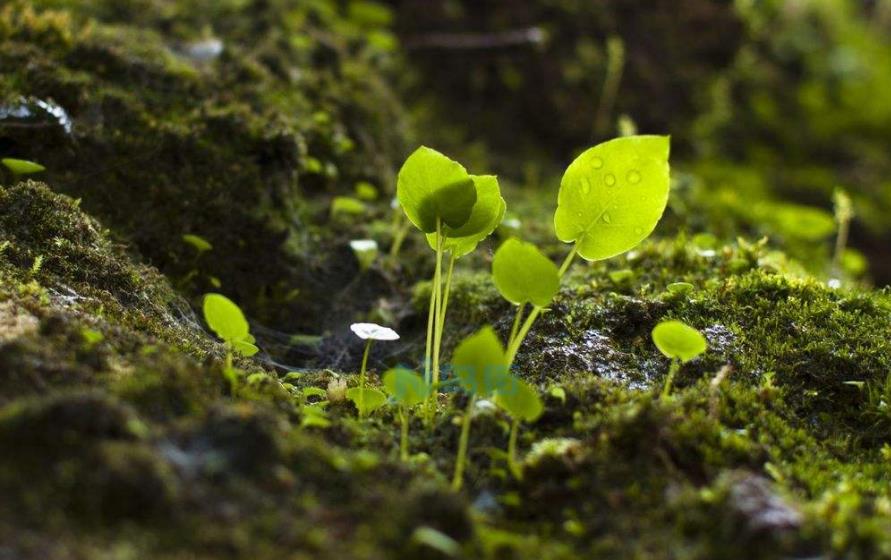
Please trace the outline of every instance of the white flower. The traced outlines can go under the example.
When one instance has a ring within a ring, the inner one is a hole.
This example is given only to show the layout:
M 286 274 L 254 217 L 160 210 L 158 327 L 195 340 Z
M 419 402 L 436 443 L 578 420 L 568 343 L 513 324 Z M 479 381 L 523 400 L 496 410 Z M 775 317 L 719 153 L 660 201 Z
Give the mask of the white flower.
M 366 340 L 370 339 L 382 341 L 392 341 L 400 338 L 399 334 L 389 328 L 373 323 L 354 323 L 349 328 L 359 337 Z
M 361 252 L 376 251 L 378 250 L 378 245 L 375 240 L 367 239 L 356 240 L 350 241 L 350 246 L 353 251 L 361 253 Z

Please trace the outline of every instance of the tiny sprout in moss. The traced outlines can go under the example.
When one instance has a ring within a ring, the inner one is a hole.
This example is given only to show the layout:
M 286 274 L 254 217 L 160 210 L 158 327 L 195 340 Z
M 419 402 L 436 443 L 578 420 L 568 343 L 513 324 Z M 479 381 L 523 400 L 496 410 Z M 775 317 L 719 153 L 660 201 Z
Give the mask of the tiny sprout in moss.
M 12 173 L 15 178 L 25 175 L 33 174 L 45 171 L 45 167 L 37 163 L 31 161 L 11 158 L 5 158 L 0 160 Z
M 225 343 L 227 351 L 224 373 L 229 381 L 233 391 L 237 384 L 237 376 L 232 364 L 232 356 L 235 351 L 244 356 L 252 356 L 258 352 L 254 337 L 250 334 L 249 325 L 239 307 L 229 299 L 221 294 L 211 293 L 205 295 L 203 303 L 203 312 L 205 320 L 212 331 Z
M 361 200 L 351 197 L 337 196 L 332 201 L 330 210 L 332 217 L 338 217 L 355 216 L 364 214 L 366 210 L 366 206 Z
M 355 323 L 350 327 L 355 335 L 366 341 L 359 378 L 359 386 L 348 390 L 346 395 L 357 407 L 360 417 L 364 417 L 385 404 L 386 396 L 378 389 L 366 387 L 366 379 L 367 363 L 373 341 L 377 340 L 384 341 L 399 340 L 399 335 L 394 330 L 372 323 Z
M 668 284 L 666 288 L 669 293 L 682 295 L 687 294 L 693 291 L 696 287 L 692 284 L 687 282 L 673 282 L 675 283 Z
M 387 392 L 399 406 L 399 414 L 401 425 L 400 450 L 400 458 L 404 461 L 408 460 L 409 455 L 408 440 L 409 416 L 411 408 L 425 401 L 430 394 L 431 388 L 419 374 L 404 368 L 397 368 L 387 371 L 382 378 L 382 382 Z
M 661 395 L 666 398 L 670 393 L 674 378 L 681 364 L 690 361 L 705 352 L 707 348 L 707 343 L 701 332 L 679 321 L 673 320 L 660 323 L 652 330 L 652 337 L 655 344 L 662 354 L 671 359 L 672 363 Z
M 533 422 L 540 417 L 543 411 L 543 404 L 537 391 L 527 383 L 511 375 L 506 381 L 495 393 L 495 403 L 510 414 L 513 419 L 509 438 L 508 451 L 508 465 L 513 475 L 518 479 L 522 478 L 522 470 L 516 459 L 516 450 L 519 425 L 520 421 Z
M 182 238 L 184 242 L 192 246 L 199 254 L 214 249 L 211 243 L 202 237 L 194 234 L 184 234 Z
M 463 473 L 466 460 L 473 409 L 477 399 L 491 396 L 501 387 L 505 387 L 510 377 L 504 348 L 493 328 L 487 326 L 462 341 L 455 350 L 452 360 L 452 371 L 457 378 L 461 387 L 470 396 L 463 416 L 452 486 L 456 491 L 461 488 L 463 481 Z
M 378 245 L 376 241 L 369 239 L 350 240 L 350 246 L 359 264 L 360 271 L 364 272 L 370 268 L 378 254 Z

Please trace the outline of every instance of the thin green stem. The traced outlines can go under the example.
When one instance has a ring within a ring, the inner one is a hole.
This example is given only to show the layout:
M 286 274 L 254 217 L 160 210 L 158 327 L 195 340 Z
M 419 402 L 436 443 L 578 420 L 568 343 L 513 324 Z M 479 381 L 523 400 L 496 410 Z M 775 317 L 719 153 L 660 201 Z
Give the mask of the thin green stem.
M 411 223 L 402 217 L 402 213 L 400 210 L 398 216 L 400 217 L 394 225 L 395 233 L 393 242 L 391 246 L 390 253 L 391 261 L 395 262 L 396 258 L 397 258 L 406 237 L 411 227 Z
M 443 292 L 443 298 L 441 303 L 440 314 L 441 314 L 439 326 L 440 332 L 440 336 L 444 331 L 445 319 L 448 307 L 453 274 L 454 269 L 457 259 L 457 257 L 454 252 L 450 252 L 449 264 L 445 282 L 445 286 Z M 440 352 L 437 347 L 434 352 Z
M 519 421 L 518 419 L 514 419 L 511 426 L 508 448 L 508 461 L 509 467 L 512 473 L 517 480 L 522 480 L 522 470 L 516 459 L 516 452 L 518 435 Z
M 610 37 L 607 42 L 607 53 L 608 57 L 606 73 L 592 131 L 592 141 L 605 135 L 609 119 L 614 107 L 622 76 L 625 63 L 625 50 L 623 40 L 618 37 Z
M 521 323 L 522 316 L 525 310 L 525 302 L 519 305 L 516 313 L 515 317 L 508 340 L 508 346 L 511 346 L 518 332 L 519 327 Z
M 408 461 L 409 457 L 408 438 L 409 425 L 408 410 L 403 405 L 399 409 L 399 413 L 401 424 L 400 451 L 400 457 L 403 462 Z
M 476 395 L 471 395 L 462 422 L 462 427 L 459 440 L 459 445 L 454 474 L 451 486 L 454 491 L 460 490 L 463 483 L 463 475 L 467 454 L 470 427 L 472 418 L 473 409 L 476 399 Z
M 558 274 L 561 279 L 565 274 L 574 260 L 577 254 L 578 250 L 577 244 L 574 244 L 572 249 L 565 259 L 560 268 Z
M 428 313 L 427 334 L 425 347 L 424 370 L 425 373 L 424 377 L 427 384 L 431 384 L 431 374 L 432 354 L 434 330 L 435 310 L 437 306 L 436 295 L 436 291 L 433 285 L 431 285 L 431 293 Z
M 673 359 L 668 373 L 665 382 L 663 389 L 661 393 L 661 398 L 665 399 L 669 396 L 671 391 L 674 379 L 679 369 L 680 365 L 680 361 L 676 359 Z
M 842 265 L 844 253 L 848 242 L 850 223 L 850 219 L 843 219 L 839 221 L 834 252 L 830 270 L 830 276 L 834 279 L 841 279 L 842 273 Z
M 442 323 L 442 269 L 443 247 L 443 239 L 441 231 L 441 221 L 437 220 L 436 243 L 436 265 L 434 287 L 437 293 L 437 305 L 435 306 L 434 337 L 432 375 L 432 381 L 434 385 L 439 382 L 439 348 L 441 341 L 442 331 L 441 327 Z
M 359 403 L 360 417 L 365 417 L 365 395 L 366 375 L 367 363 L 373 340 L 369 338 L 366 343 L 360 372 L 359 383 L 360 388 Z

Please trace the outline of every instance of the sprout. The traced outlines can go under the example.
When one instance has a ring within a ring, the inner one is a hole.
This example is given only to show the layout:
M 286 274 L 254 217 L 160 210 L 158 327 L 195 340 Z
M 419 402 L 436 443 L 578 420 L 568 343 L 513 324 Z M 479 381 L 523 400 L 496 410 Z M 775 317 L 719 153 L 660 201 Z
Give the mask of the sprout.
M 673 380 L 681 364 L 690 361 L 705 352 L 707 348 L 707 342 L 700 332 L 680 321 L 673 320 L 660 323 L 652 330 L 652 339 L 661 353 L 672 360 L 671 366 L 661 394 L 664 399 L 670 394 Z
M 224 373 L 229 380 L 233 390 L 236 386 L 237 376 L 232 365 L 232 353 L 236 352 L 244 356 L 252 356 L 258 352 L 254 337 L 249 333 L 249 325 L 242 312 L 238 306 L 225 296 L 214 293 L 204 295 L 203 308 L 204 318 L 210 328 L 218 337 L 224 341 L 227 350 Z
M 378 245 L 376 241 L 369 239 L 362 239 L 350 241 L 350 246 L 359 263 L 360 271 L 364 272 L 371 266 L 378 254 Z
M 199 254 L 214 249 L 211 243 L 202 237 L 194 234 L 183 234 L 182 240 L 193 247 Z
M 386 401 L 386 396 L 378 389 L 366 387 L 366 377 L 367 363 L 373 341 L 377 340 L 384 341 L 391 341 L 400 339 L 398 334 L 392 329 L 372 323 L 356 323 L 351 325 L 350 329 L 360 338 L 367 341 L 363 356 L 359 380 L 359 387 L 349 389 L 346 394 L 347 398 L 354 402 L 359 412 L 360 417 L 364 417 L 382 406 Z
M 408 439 L 409 417 L 409 409 L 425 401 L 431 392 L 431 388 L 419 374 L 404 368 L 397 368 L 387 371 L 381 379 L 386 390 L 399 406 L 399 415 L 401 423 L 400 452 L 400 457 L 403 461 L 407 461 L 409 456 Z
M 539 418 L 543 411 L 543 404 L 536 390 L 528 384 L 518 378 L 511 376 L 506 384 L 497 390 L 495 396 L 495 403 L 508 412 L 513 419 L 508 446 L 508 465 L 515 478 L 522 479 L 522 470 L 516 459 L 516 449 L 519 425 L 520 421 L 533 422 Z
M 667 285 L 666 289 L 669 293 L 683 295 L 691 292 L 696 288 L 693 284 L 686 282 L 675 282 Z
M 3 158 L 0 162 L 10 170 L 17 181 L 22 175 L 34 174 L 45 171 L 45 167 L 37 163 L 31 161 L 11 158 Z
M 339 196 L 333 199 L 331 205 L 330 210 L 332 217 L 353 216 L 365 214 L 366 206 L 361 200 L 351 197 Z
M 472 414 L 477 399 L 492 396 L 498 389 L 509 385 L 510 377 L 504 348 L 492 327 L 487 326 L 462 341 L 455 350 L 452 361 L 452 370 L 462 387 L 470 396 L 463 418 L 452 486 L 453 490 L 459 490 L 463 482 L 463 472 L 466 460 Z

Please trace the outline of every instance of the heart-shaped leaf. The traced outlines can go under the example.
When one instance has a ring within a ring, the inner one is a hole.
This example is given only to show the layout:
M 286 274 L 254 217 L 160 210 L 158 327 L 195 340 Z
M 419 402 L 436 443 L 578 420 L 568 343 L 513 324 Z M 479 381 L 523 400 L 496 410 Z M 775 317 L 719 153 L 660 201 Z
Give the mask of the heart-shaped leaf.
M 660 323 L 652 330 L 652 338 L 657 347 L 666 357 L 679 359 L 683 362 L 689 361 L 706 351 L 707 343 L 702 334 L 697 330 L 679 321 L 673 320 Z
M 559 272 L 557 266 L 533 245 L 513 238 L 502 244 L 494 256 L 492 271 L 494 283 L 504 298 L 517 305 L 530 302 L 539 307 L 547 307 L 559 289 Z
M 539 418 L 543 411 L 543 404 L 537 391 L 531 386 L 515 376 L 511 376 L 506 384 L 497 390 L 495 397 L 496 404 L 508 412 L 513 417 L 528 422 L 533 422 Z
M 429 386 L 420 375 L 410 370 L 403 368 L 396 368 L 388 371 L 383 375 L 382 380 L 384 386 L 387 392 L 400 404 L 407 407 L 414 406 L 421 403 L 429 396 L 430 390 Z
M 463 166 L 434 150 L 426 147 L 421 147 L 411 154 L 399 171 L 397 182 L 397 197 L 410 221 L 424 233 L 436 232 L 438 219 L 445 226 L 452 228 L 459 228 L 469 221 L 477 196 L 473 181 Z
M 470 217 L 465 224 L 457 228 L 445 227 L 443 233 L 446 238 L 444 242 L 444 250 L 450 251 L 458 257 L 471 253 L 481 241 L 490 235 L 502 221 L 507 206 L 501 195 L 497 177 L 493 176 L 475 176 L 471 176 L 476 192 L 476 202 L 473 207 Z M 427 239 L 431 248 L 436 249 L 436 234 L 427 234 Z
M 568 243 L 575 242 L 580 256 L 591 261 L 609 258 L 630 250 L 651 234 L 664 212 L 669 194 L 669 162 L 670 141 L 668 136 L 629 136 L 605 142 L 582 153 L 567 169 L 561 182 L 555 219 L 556 232 L 559 239 Z
M 469 393 L 484 397 L 491 394 L 506 383 L 510 376 L 503 346 L 494 330 L 489 325 L 476 333 L 464 339 L 454 351 L 452 362 L 452 371 L 458 379 L 463 389 Z

